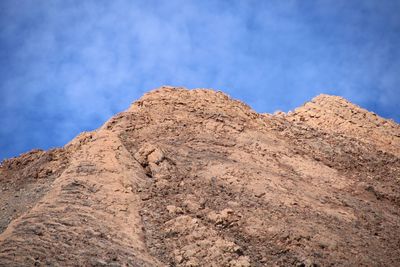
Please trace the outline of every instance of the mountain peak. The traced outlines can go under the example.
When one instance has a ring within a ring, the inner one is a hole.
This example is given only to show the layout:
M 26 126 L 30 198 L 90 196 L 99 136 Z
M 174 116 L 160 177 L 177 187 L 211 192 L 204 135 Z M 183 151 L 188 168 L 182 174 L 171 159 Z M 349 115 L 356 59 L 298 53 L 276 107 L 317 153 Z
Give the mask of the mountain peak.
M 400 170 L 399 145 L 395 140 L 398 127 L 336 96 L 320 95 L 290 114 L 270 115 L 258 114 L 245 104 L 221 92 L 208 89 L 188 89 L 181 87 L 162 86 L 148 93 L 132 104 L 129 109 L 114 116 L 98 130 L 81 134 L 63 148 L 46 151 L 33 151 L 3 162 L 0 166 L 0 266 L 62 265 L 104 266 L 328 266 L 334 263 L 341 266 L 395 266 L 398 262 L 400 236 L 394 234 L 400 224 L 400 185 L 398 181 Z
M 224 92 L 208 88 L 201 88 L 189 89 L 185 87 L 162 86 L 152 90 L 145 94 L 138 100 L 140 101 L 160 99 L 179 99 L 183 101 L 187 98 L 197 98 L 200 100 L 202 99 L 213 98 L 230 99 L 230 97 Z
M 338 112 L 343 112 L 343 110 L 349 110 L 358 111 L 356 112 L 363 110 L 367 112 L 369 111 L 363 109 L 357 105 L 351 102 L 345 98 L 341 96 L 324 94 L 321 94 L 315 97 L 310 101 L 307 103 L 312 103 L 317 106 L 320 106 L 321 108 L 330 109 L 335 109 L 337 113 Z
M 238 100 L 233 99 L 224 92 L 206 88 L 189 89 L 182 87 L 163 86 L 150 91 L 138 100 L 134 102 L 128 111 L 138 110 L 151 107 L 151 109 L 144 109 L 153 115 L 161 115 L 166 112 L 169 114 L 169 112 L 186 110 L 190 114 L 201 112 L 211 113 L 219 113 L 228 115 L 237 114 L 235 115 L 240 116 L 251 114 L 257 114 L 248 105 Z M 243 112 L 238 112 L 239 108 Z
M 362 108 L 339 96 L 334 96 L 321 94 L 311 100 L 302 106 L 287 114 L 286 118 L 291 121 L 296 122 L 303 122 L 313 127 L 323 129 L 326 131 L 348 135 L 350 137 L 358 139 L 372 144 L 385 151 L 399 155 L 400 135 L 400 126 L 393 121 L 382 118 L 375 113 Z

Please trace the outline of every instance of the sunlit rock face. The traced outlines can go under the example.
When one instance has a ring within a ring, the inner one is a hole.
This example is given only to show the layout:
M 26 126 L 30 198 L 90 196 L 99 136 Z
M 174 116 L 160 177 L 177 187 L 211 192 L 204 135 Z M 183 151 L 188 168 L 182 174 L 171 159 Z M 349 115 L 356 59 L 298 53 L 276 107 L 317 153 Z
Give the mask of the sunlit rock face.
M 321 95 L 290 113 L 258 114 L 245 104 L 215 90 L 161 87 L 146 94 L 125 111 L 113 117 L 96 131 L 81 134 L 64 147 L 48 151 L 35 150 L 3 162 L 0 167 L 0 266 L 273 266 L 396 266 L 400 261 L 400 161 L 400 127 L 395 122 L 381 118 L 339 97 Z

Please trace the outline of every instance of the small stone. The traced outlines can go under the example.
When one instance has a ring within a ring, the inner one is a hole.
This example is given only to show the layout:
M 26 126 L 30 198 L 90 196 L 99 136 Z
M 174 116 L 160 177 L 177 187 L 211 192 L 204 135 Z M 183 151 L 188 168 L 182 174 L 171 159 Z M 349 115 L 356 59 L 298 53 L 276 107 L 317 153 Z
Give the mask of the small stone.
M 156 148 L 153 152 L 149 154 L 147 158 L 149 163 L 153 163 L 158 165 L 158 164 L 165 159 L 164 154 L 160 149 Z
M 148 194 L 146 194 L 142 196 L 141 199 L 141 200 L 146 201 L 151 199 L 151 196 Z
M 177 255 L 175 258 L 175 261 L 178 263 L 182 263 L 183 261 L 183 257 L 181 255 Z
M 232 209 L 228 208 L 225 209 L 220 212 L 220 215 L 223 220 L 224 219 L 228 218 L 229 216 L 230 215 L 234 213 L 234 211 Z
M 237 267 L 247 267 L 251 266 L 250 263 L 250 259 L 246 256 L 240 256 L 237 260 L 233 260 L 230 262 L 230 266 Z
M 173 205 L 169 205 L 166 207 L 169 214 L 182 214 L 183 212 L 183 210 L 179 207 L 177 207 Z
M 263 192 L 261 193 L 257 193 L 256 192 L 255 197 L 260 198 L 266 194 L 267 193 Z
M 197 203 L 191 200 L 188 199 L 183 202 L 185 203 L 183 203 L 187 210 L 191 212 L 195 212 L 201 209 L 201 208 L 200 204 Z
M 93 260 L 95 261 L 93 262 L 95 266 L 107 266 L 107 262 L 101 259 L 95 259 L 97 260 Z

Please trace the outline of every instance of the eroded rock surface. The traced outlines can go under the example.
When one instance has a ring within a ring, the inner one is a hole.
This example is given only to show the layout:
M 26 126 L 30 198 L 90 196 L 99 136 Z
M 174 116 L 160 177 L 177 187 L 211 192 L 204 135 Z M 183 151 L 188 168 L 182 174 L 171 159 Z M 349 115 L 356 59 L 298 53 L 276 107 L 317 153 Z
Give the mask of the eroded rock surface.
M 82 134 L 61 149 L 49 151 L 33 151 L 2 163 L 0 168 L 1 198 L 0 223 L 0 265 L 5 266 L 63 266 L 67 265 L 98 266 L 396 266 L 400 259 L 400 196 L 399 124 L 381 118 L 354 105 L 341 98 L 322 95 L 290 114 L 258 114 L 246 105 L 219 92 L 203 89 L 189 90 L 182 88 L 162 87 L 145 95 L 127 110 L 113 117 L 97 131 Z

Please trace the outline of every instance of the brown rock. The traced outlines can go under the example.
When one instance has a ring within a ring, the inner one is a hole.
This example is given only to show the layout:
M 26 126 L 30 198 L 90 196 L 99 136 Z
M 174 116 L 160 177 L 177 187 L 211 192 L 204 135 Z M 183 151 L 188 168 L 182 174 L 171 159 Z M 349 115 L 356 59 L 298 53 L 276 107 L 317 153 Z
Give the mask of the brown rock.
M 96 131 L 81 134 L 64 147 L 48 151 L 35 150 L 0 163 L 0 266 L 30 266 L 35 265 L 68 266 L 281 266 L 397 266 L 400 254 L 398 228 L 400 224 L 400 127 L 395 122 L 384 119 L 355 105 L 340 97 L 321 95 L 291 113 L 259 114 L 243 103 L 213 90 L 163 87 L 146 94 L 125 111 L 116 115 Z

